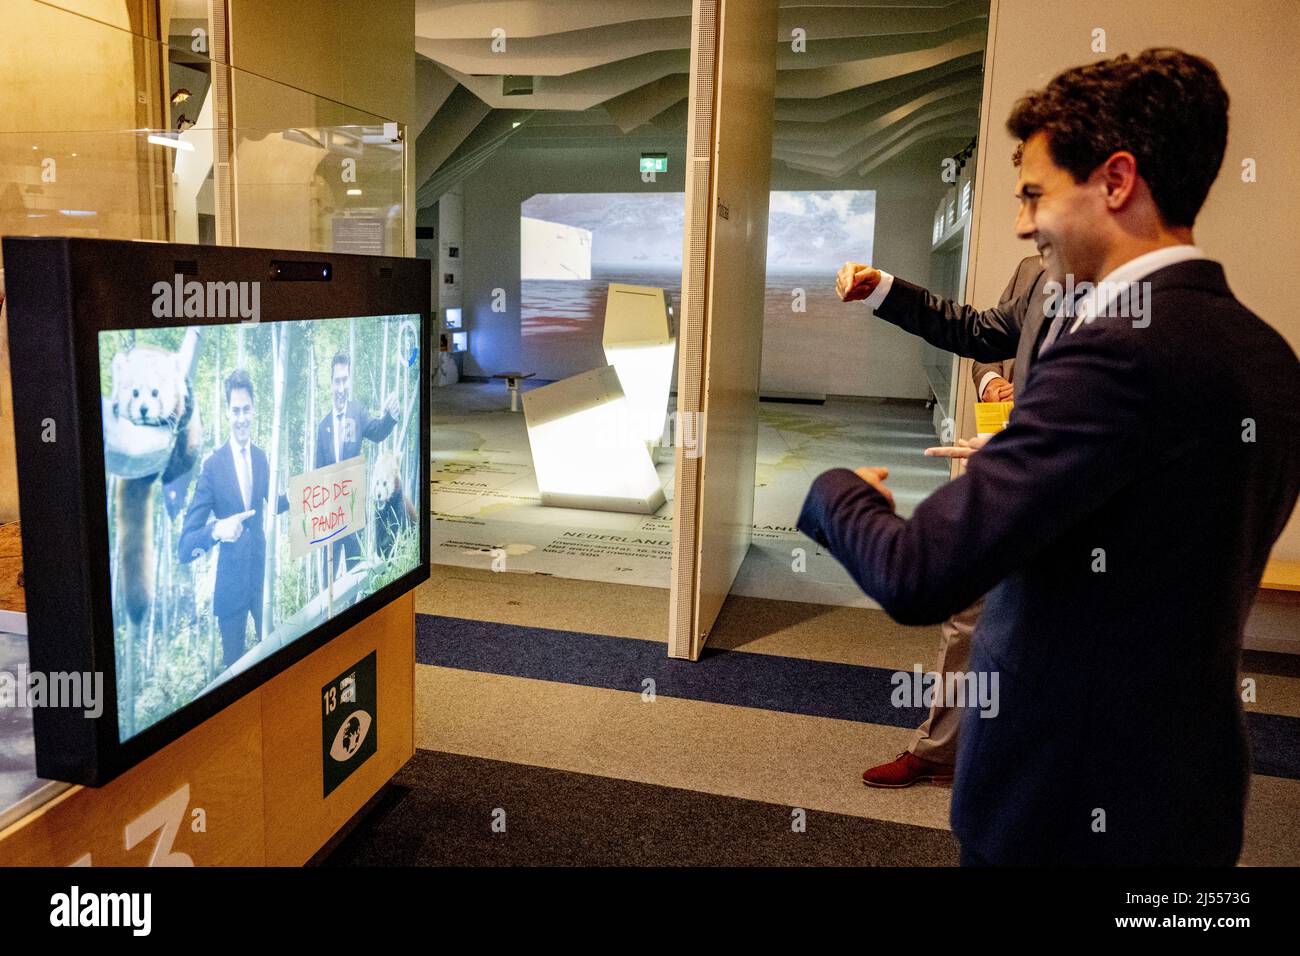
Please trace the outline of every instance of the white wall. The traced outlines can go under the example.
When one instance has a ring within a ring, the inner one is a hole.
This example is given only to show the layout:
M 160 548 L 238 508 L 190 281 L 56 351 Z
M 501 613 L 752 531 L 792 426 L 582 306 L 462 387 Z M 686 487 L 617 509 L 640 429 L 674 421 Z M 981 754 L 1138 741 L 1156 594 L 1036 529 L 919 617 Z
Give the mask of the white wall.
M 1217 66 L 1230 97 L 1230 128 L 1224 167 L 1195 226 L 1195 241 L 1223 265 L 1231 287 L 1244 304 L 1276 328 L 1300 353 L 1300 310 L 1295 309 L 1292 278 L 1300 244 L 1300 129 L 1295 119 L 1300 87 L 1296 58 L 1300 43 L 1300 4 L 1270 0 L 1102 0 L 995 0 L 985 116 L 972 282 L 973 302 L 994 302 L 1006 281 L 1009 265 L 1027 253 L 1013 232 L 1015 174 L 1009 160 L 1015 143 L 1003 126 L 1014 101 L 1028 89 L 1040 87 L 1063 69 L 1123 52 L 1135 53 L 1150 46 L 1175 46 L 1208 58 Z M 1300 559 L 1300 521 L 1294 514 L 1273 553 L 1276 558 Z M 1241 164 L 1247 157 L 1257 160 L 1258 182 L 1242 183 Z M 1093 30 L 1105 29 L 1106 53 L 1092 52 Z
M 435 258 L 434 282 L 436 293 L 434 297 L 435 308 L 439 311 L 439 322 L 442 318 L 443 309 L 463 306 L 464 264 L 465 260 L 462 191 L 458 184 L 439 200 L 436 237 L 438 246 Z M 459 254 L 453 257 L 449 254 L 454 247 Z

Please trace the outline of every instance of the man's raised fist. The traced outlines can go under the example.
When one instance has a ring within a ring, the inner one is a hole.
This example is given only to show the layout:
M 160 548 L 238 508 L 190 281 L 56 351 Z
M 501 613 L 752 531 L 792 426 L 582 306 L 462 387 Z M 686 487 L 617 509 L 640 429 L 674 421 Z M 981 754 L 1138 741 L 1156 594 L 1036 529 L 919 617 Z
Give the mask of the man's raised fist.
M 880 271 L 865 264 L 846 262 L 837 274 L 836 291 L 841 300 L 847 302 L 866 299 L 876 288 L 882 279 Z

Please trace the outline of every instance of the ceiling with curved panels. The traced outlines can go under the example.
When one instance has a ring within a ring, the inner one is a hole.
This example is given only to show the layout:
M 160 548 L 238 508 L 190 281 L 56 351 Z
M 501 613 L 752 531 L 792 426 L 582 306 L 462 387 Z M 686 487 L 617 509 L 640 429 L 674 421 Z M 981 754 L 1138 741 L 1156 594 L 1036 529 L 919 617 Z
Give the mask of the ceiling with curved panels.
M 416 0 L 417 98 L 416 150 L 418 203 L 426 206 L 506 144 L 533 147 L 595 145 L 615 139 L 623 146 L 640 136 L 661 144 L 666 133 L 686 136 L 691 0 Z M 931 146 L 939 156 L 968 142 L 977 131 L 989 0 L 780 0 L 777 93 L 773 153 L 775 163 L 842 185 L 915 148 Z M 531 77 L 531 92 L 511 95 L 504 77 Z M 803 38 L 803 51 L 793 47 L 796 36 Z

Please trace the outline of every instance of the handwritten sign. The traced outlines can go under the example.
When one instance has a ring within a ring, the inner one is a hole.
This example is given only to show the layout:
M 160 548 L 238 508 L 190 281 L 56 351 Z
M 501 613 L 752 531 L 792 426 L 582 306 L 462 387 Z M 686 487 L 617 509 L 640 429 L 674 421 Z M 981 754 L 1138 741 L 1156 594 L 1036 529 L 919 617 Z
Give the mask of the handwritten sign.
M 297 558 L 364 528 L 367 514 L 365 458 L 360 456 L 291 477 L 288 484 L 290 544 L 292 557 Z

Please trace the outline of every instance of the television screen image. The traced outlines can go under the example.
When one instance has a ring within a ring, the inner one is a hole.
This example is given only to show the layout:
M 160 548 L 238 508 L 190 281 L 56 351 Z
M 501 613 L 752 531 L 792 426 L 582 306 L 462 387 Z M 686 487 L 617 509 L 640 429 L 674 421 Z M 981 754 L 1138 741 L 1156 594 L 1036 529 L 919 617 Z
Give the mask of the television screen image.
M 126 739 L 258 660 L 262 659 L 419 564 L 418 522 L 409 489 L 418 488 L 422 473 L 418 452 L 420 315 L 403 315 L 102 331 L 98 333 L 107 512 L 121 739 Z
M 93 239 L 3 238 L 30 665 L 31 673 L 72 675 L 102 685 L 101 707 L 44 706 L 33 710 L 37 772 L 41 778 L 100 786 L 428 579 L 430 272 L 428 260 Z

